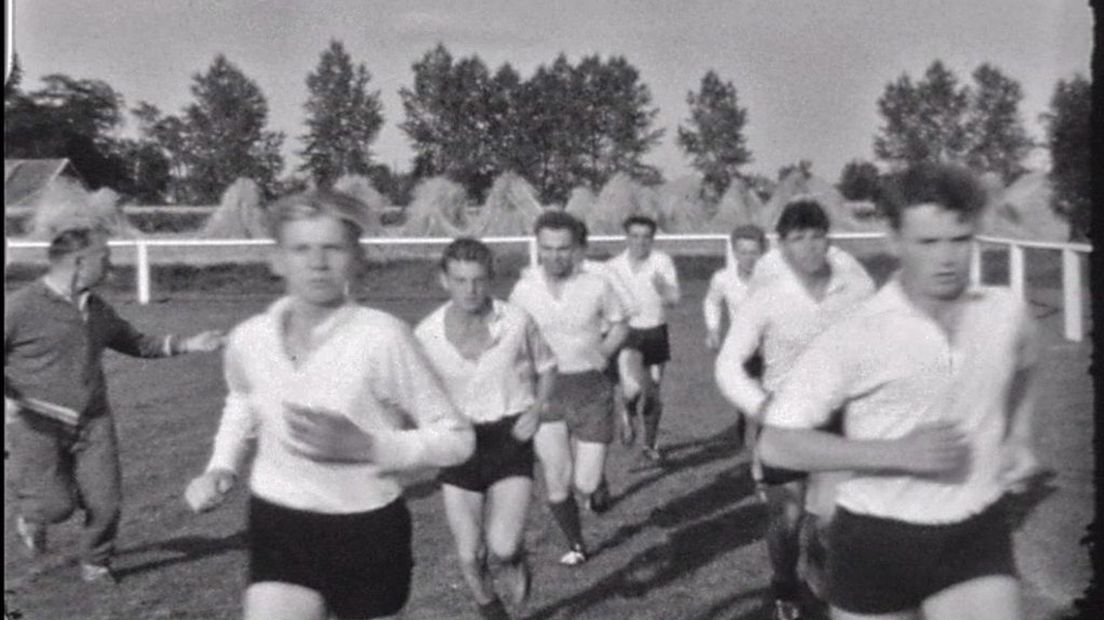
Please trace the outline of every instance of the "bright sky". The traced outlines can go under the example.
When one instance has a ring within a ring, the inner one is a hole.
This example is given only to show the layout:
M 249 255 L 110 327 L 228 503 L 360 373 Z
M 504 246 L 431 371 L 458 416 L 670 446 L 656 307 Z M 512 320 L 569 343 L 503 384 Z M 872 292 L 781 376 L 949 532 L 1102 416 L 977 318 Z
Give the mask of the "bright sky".
M 372 87 L 381 91 L 386 123 L 373 147 L 379 161 L 407 169 L 413 152 L 398 125 L 403 115 L 398 90 L 412 83 L 411 64 L 440 41 L 457 57 L 477 54 L 493 69 L 507 61 L 527 77 L 562 51 L 573 61 L 587 54 L 624 55 L 640 72 L 660 111 L 656 125 L 667 129 L 663 142 L 647 158 L 671 179 L 690 170 L 675 140 L 677 125 L 688 117 L 685 97 L 710 67 L 733 83 L 750 116 L 746 132 L 754 160 L 747 170 L 773 176 L 779 167 L 802 159 L 812 159 L 814 172 L 834 182 L 845 162 L 855 158 L 872 159 L 872 138 L 880 124 L 875 105 L 886 84 L 905 72 L 918 79 L 932 60 L 940 58 L 965 81 L 980 63 L 989 61 L 1022 84 L 1026 95 L 1020 109 L 1032 135 L 1044 137 L 1037 117 L 1046 110 L 1056 81 L 1079 72 L 1088 77 L 1092 40 L 1092 14 L 1087 0 L 683 0 L 550 1 L 470 0 L 459 2 L 421 0 L 321 1 L 273 0 L 15 0 L 16 49 L 26 72 L 24 89 L 38 88 L 38 77 L 53 72 L 104 80 L 124 95 L 128 108 L 144 99 L 173 114 L 190 101 L 191 75 L 206 70 L 216 53 L 223 53 L 261 87 L 270 105 L 270 128 L 286 132 L 285 155 L 301 149 L 305 79 L 331 38 L 342 40 L 355 61 L 364 62 L 373 76 Z

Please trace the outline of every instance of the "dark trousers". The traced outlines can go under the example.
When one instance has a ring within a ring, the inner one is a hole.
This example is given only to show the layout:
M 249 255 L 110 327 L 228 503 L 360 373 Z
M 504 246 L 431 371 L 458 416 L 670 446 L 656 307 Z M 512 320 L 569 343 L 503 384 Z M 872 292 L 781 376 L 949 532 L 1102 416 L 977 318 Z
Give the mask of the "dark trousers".
M 10 439 L 10 493 L 15 499 L 18 513 L 29 523 L 44 525 L 62 522 L 69 518 L 78 507 L 86 514 L 82 539 L 82 561 L 97 564 L 106 564 L 114 550 L 120 516 L 121 494 L 121 480 L 117 439 L 113 416 L 108 412 L 86 419 L 75 429 L 32 413 L 20 412 L 7 428 Z

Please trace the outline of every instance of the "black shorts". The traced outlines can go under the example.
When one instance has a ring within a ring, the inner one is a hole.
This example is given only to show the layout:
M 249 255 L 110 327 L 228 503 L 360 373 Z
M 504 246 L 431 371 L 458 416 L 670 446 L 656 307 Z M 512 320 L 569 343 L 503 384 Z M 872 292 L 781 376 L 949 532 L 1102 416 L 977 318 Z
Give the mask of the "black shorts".
M 577 439 L 585 442 L 609 444 L 613 441 L 614 432 L 613 401 L 614 384 L 604 372 L 595 370 L 576 373 L 566 373 L 557 375 L 552 392 L 549 397 L 548 406 L 541 416 L 541 422 L 565 421 L 569 432 Z
M 321 593 L 330 613 L 340 618 L 370 618 L 393 615 L 402 609 L 409 596 L 413 566 L 411 516 L 402 498 L 376 510 L 347 514 L 327 514 L 290 509 L 251 495 L 248 515 L 249 583 L 280 582 L 303 586 Z
M 441 469 L 438 478 L 439 482 L 471 491 L 483 493 L 496 482 L 511 477 L 520 477 L 533 478 L 534 452 L 532 439 L 521 443 L 513 436 L 512 429 L 520 416 L 514 415 L 487 424 L 475 424 L 476 446 L 473 455 L 462 464 Z
M 623 346 L 627 349 L 633 349 L 642 353 L 643 363 L 646 367 L 665 363 L 671 360 L 668 330 L 667 324 L 663 324 L 655 327 L 643 329 L 630 328 L 628 336 Z
M 995 575 L 1016 576 L 1010 529 L 1003 505 L 998 503 L 963 521 L 949 524 L 923 525 L 853 513 L 840 506 L 829 528 L 828 579 L 829 600 L 834 607 L 857 614 L 883 614 L 919 608 L 925 599 L 949 587 L 979 577 Z

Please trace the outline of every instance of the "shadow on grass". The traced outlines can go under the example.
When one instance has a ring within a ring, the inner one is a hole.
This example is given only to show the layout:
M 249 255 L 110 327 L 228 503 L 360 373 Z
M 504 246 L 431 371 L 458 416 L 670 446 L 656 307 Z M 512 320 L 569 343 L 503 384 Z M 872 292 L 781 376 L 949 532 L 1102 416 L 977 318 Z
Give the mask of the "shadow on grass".
M 740 435 L 738 425 L 734 422 L 711 438 L 704 441 L 694 440 L 666 445 L 663 450 L 665 459 L 662 464 L 652 465 L 646 469 L 641 467 L 631 467 L 628 471 L 637 472 L 647 471 L 647 474 L 636 479 L 613 498 L 614 503 L 619 503 L 663 478 L 687 469 L 696 468 L 719 459 L 735 457 L 739 452 Z M 746 462 L 739 465 L 746 468 Z
M 668 584 L 691 578 L 694 572 L 710 564 L 718 557 L 759 540 L 763 534 L 765 523 L 765 508 L 757 502 L 734 506 L 753 491 L 753 482 L 745 467 L 719 474 L 710 484 L 653 509 L 644 521 L 620 528 L 595 551 L 599 552 L 616 546 L 648 527 L 658 527 L 670 530 L 665 541 L 647 548 L 630 559 L 624 566 L 594 583 L 583 591 L 537 610 L 528 616 L 532 620 L 548 619 L 565 609 L 570 611 L 569 617 L 575 617 L 612 596 L 627 598 L 649 597 Z M 758 595 L 751 592 L 739 594 L 740 598 Z
M 163 541 L 121 550 L 116 557 L 122 558 L 128 555 L 150 552 L 172 552 L 174 556 L 156 559 L 135 565 L 119 567 L 113 573 L 120 579 L 173 565 L 197 560 L 245 548 L 246 544 L 246 536 L 244 530 L 224 537 L 212 537 L 189 535 Z

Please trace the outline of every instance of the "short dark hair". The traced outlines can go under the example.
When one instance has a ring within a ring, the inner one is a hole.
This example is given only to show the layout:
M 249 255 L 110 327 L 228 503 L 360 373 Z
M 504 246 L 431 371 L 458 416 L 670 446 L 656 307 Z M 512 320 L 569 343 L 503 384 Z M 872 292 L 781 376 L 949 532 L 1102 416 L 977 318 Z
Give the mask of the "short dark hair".
M 910 167 L 890 178 L 882 195 L 881 209 L 894 230 L 899 230 L 905 209 L 925 204 L 936 204 L 947 210 L 957 213 L 964 219 L 978 218 L 988 199 L 986 190 L 974 173 L 962 166 L 938 163 L 921 163 Z
M 824 209 L 816 200 L 809 198 L 798 198 L 786 204 L 780 216 L 776 226 L 776 231 L 780 239 L 786 237 L 791 231 L 812 229 L 827 232 L 830 228 L 830 221 Z
M 440 269 L 447 274 L 449 263 L 454 261 L 478 263 L 484 267 L 489 278 L 494 276 L 494 254 L 488 245 L 472 237 L 459 237 L 452 241 L 444 250 L 440 262 Z
M 766 250 L 768 245 L 765 231 L 760 226 L 753 224 L 743 224 L 735 227 L 730 234 L 730 238 L 733 245 L 739 240 L 749 240 L 756 241 L 762 250 Z
M 585 224 L 574 216 L 563 211 L 555 210 L 545 210 L 537 219 L 534 225 L 534 234 L 539 234 L 541 230 L 566 230 L 571 232 L 574 244 L 581 247 L 587 244 L 587 229 Z
M 622 227 L 627 233 L 632 226 L 645 226 L 649 228 L 651 236 L 656 233 L 658 226 L 656 220 L 648 216 L 639 214 L 634 214 L 626 218 L 623 222 Z
M 84 250 L 90 247 L 100 238 L 106 234 L 103 230 L 89 227 L 82 227 L 63 230 L 55 234 L 51 240 L 47 252 L 47 258 L 50 263 L 54 263 L 65 257 Z

